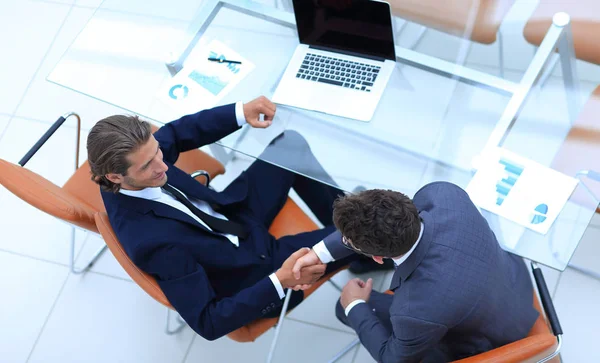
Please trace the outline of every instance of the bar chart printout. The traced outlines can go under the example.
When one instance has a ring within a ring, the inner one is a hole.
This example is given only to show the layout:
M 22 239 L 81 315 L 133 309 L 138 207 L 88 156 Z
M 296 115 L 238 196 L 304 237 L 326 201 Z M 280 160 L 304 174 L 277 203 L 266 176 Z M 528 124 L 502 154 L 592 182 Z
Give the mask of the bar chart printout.
M 217 40 L 213 40 L 209 43 L 197 46 L 197 53 L 191 53 L 183 67 L 173 78 L 167 78 L 157 92 L 156 97 L 162 102 L 182 114 L 190 114 L 198 111 L 216 106 L 221 99 L 235 88 L 254 68 L 254 64 L 232 49 L 225 44 Z M 241 64 L 208 61 L 208 58 L 215 59 L 227 59 L 241 62 Z
M 535 162 L 503 149 L 495 148 L 479 158 L 476 165 L 477 171 L 466 190 L 472 200 L 477 206 L 542 234 L 546 234 L 572 193 L 578 183 L 577 179 L 565 175 Z
M 511 163 L 509 160 L 501 158 L 498 163 L 502 164 L 507 175 L 499 181 L 496 186 L 496 192 L 498 193 L 496 203 L 500 207 L 508 195 L 522 173 L 524 169 L 523 166 Z

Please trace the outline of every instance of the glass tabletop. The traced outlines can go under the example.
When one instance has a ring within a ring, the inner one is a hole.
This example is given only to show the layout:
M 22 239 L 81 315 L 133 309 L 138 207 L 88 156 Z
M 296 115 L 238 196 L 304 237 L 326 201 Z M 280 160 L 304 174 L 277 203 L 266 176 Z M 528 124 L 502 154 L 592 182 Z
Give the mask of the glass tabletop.
M 495 79 L 474 70 L 465 77 L 480 77 L 483 83 L 500 85 L 495 89 L 421 66 L 414 61 L 426 60 L 433 63 L 437 60 L 397 46 L 397 53 L 402 52 L 405 62 L 398 62 L 371 121 L 365 122 L 279 105 L 273 125 L 266 129 L 254 129 L 247 126 L 220 141 L 220 145 L 235 152 L 263 160 L 350 191 L 358 187 L 394 189 L 412 196 L 422 186 L 432 181 L 445 180 L 466 188 L 473 175 L 472 160 L 482 152 L 509 102 L 511 83 Z M 289 8 L 275 9 L 270 5 L 250 1 L 182 0 L 175 2 L 105 0 L 47 78 L 49 81 L 138 114 L 159 123 L 169 122 L 190 112 L 165 100 L 165 88 L 182 69 L 166 67 L 188 49 L 181 66 L 189 66 L 204 59 L 208 45 L 216 39 L 253 64 L 255 68 L 214 105 L 249 101 L 261 95 L 272 96 L 298 43 L 293 16 Z M 482 210 L 506 250 L 560 270 L 565 268 L 599 204 L 580 184 L 547 234 L 543 235 Z M 503 147 L 550 167 L 570 128 L 568 116 L 556 117 L 550 128 L 544 126 L 532 142 L 531 129 L 535 123 L 519 119 L 505 135 Z M 305 150 L 284 149 L 280 154 L 264 153 L 268 145 L 281 134 L 293 133 L 303 136 L 306 144 Z M 465 42 L 459 41 L 439 68 L 460 70 L 467 52 L 468 35 L 464 33 Z M 312 167 L 301 160 L 308 149 L 319 160 L 320 167 Z M 535 113 L 536 104 L 528 102 L 524 107 L 524 113 Z M 394 18 L 394 25 L 402 24 L 402 19 Z

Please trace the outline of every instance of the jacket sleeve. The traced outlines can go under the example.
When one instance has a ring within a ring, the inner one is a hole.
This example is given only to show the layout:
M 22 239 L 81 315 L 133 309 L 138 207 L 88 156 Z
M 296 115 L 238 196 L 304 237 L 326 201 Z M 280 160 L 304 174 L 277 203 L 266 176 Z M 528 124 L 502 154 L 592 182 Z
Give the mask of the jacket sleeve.
M 283 304 L 273 284 L 268 276 L 259 281 L 254 285 L 240 291 L 236 294 L 226 298 L 218 299 L 202 266 L 188 253 L 182 249 L 172 245 L 168 245 L 152 251 L 151 256 L 144 256 L 143 265 L 139 265 L 143 270 L 157 278 L 157 282 L 171 304 L 193 330 L 207 340 L 215 340 L 263 316 Z
M 153 134 L 158 142 L 163 153 L 163 158 L 171 163 L 175 163 L 180 153 L 213 143 L 227 136 L 240 128 L 237 122 L 235 111 L 235 104 L 230 104 L 198 112 L 194 114 L 184 116 L 179 119 L 166 124 Z
M 342 242 L 342 237 L 341 233 L 337 230 L 323 239 L 325 246 L 331 255 L 335 259 L 333 260 L 338 260 L 349 256 L 355 252 L 345 247 Z
M 348 318 L 351 325 L 358 333 L 361 342 L 376 361 L 383 363 L 398 363 L 420 362 L 430 350 L 436 347 L 447 331 L 446 326 L 407 316 L 391 316 L 393 331 L 391 335 L 379 321 L 374 312 L 370 309 L 368 304 L 357 304 L 350 312 Z

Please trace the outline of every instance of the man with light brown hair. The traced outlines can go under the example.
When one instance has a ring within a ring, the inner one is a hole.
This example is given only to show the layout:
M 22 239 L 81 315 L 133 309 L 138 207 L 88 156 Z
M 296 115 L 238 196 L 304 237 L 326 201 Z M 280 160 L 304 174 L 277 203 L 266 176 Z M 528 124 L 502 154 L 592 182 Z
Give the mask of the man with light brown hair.
M 327 265 L 315 264 L 302 269 L 300 280 L 294 277 L 291 270 L 296 260 L 307 253 L 308 249 L 335 230 L 331 217 L 333 201 L 342 194 L 340 190 L 259 160 L 254 163 L 221 192 L 217 192 L 199 183 L 174 165 L 180 153 L 212 143 L 236 131 L 246 123 L 259 128 L 268 127 L 273 121 L 276 110 L 275 105 L 265 98 L 261 97 L 253 101 L 222 106 L 183 117 L 166 124 L 152 135 L 149 123 L 134 116 L 112 116 L 98 122 L 88 136 L 88 157 L 94 181 L 100 185 L 103 198 L 112 227 L 128 255 L 139 268 L 155 277 L 169 301 L 191 328 L 206 339 L 216 339 L 259 318 L 277 316 L 281 308 L 284 289 L 313 283 L 327 271 L 332 271 L 356 259 L 357 255 Z M 267 230 L 285 203 L 292 187 L 326 228 L 276 239 Z M 319 166 L 305 141 L 296 133 L 287 131 L 270 144 L 269 149 L 287 148 L 290 153 L 296 150 L 302 153 L 302 162 Z M 303 291 L 295 291 L 290 302 L 292 308 L 302 301 Z

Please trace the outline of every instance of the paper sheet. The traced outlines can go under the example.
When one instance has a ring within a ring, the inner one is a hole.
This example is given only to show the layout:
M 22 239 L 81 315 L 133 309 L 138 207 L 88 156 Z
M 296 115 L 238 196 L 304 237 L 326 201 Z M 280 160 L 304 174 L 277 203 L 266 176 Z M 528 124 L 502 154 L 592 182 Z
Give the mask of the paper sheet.
M 479 157 L 476 163 L 477 172 L 466 189 L 472 201 L 479 207 L 522 225 L 532 230 L 543 234 L 547 233 L 577 185 L 578 180 L 551 169 L 501 148 L 496 148 Z
M 212 40 L 201 55 L 189 61 L 176 76 L 167 80 L 159 90 L 157 96 L 161 101 L 177 110 L 182 114 L 189 114 L 216 106 L 221 99 L 255 68 L 253 64 L 236 52 L 217 40 Z M 241 61 L 241 64 L 222 63 L 209 61 L 208 57 L 213 58 Z

